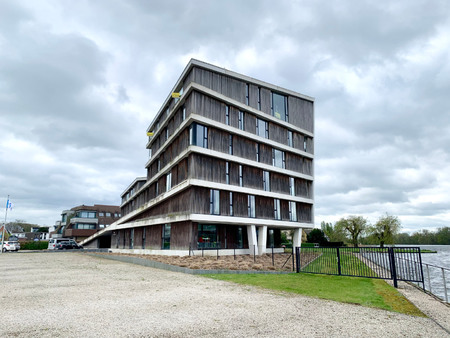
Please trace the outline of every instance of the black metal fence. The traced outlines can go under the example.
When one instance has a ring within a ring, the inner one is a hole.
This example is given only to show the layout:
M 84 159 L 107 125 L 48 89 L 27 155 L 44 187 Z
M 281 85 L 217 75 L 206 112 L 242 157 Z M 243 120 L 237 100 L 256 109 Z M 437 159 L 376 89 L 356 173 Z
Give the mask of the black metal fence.
M 337 247 L 301 248 L 297 247 L 295 251 L 296 253 L 296 272 L 350 276 L 386 279 L 393 279 L 395 288 L 397 285 L 397 280 L 419 282 L 424 283 L 420 247 L 387 248 L 373 247 L 350 248 L 344 247 Z

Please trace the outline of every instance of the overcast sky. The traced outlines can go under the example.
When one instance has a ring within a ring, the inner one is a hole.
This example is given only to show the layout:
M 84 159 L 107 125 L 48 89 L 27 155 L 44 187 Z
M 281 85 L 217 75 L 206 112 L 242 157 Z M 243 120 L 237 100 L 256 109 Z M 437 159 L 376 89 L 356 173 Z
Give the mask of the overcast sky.
M 82 204 L 120 204 L 120 195 L 136 176 L 146 176 L 145 164 L 148 159 L 146 129 L 189 60 L 193 57 L 315 98 L 315 226 L 323 221 L 334 222 L 347 215 L 361 215 L 374 222 L 385 213 L 399 216 L 405 231 L 450 226 L 450 4 L 449 0 L 359 1 L 148 1 L 118 0 L 76 1 L 0 0 L 0 202 L 4 207 L 8 193 L 15 207 L 8 214 L 8 221 L 19 219 L 43 225 L 51 225 L 60 219 L 61 211 Z

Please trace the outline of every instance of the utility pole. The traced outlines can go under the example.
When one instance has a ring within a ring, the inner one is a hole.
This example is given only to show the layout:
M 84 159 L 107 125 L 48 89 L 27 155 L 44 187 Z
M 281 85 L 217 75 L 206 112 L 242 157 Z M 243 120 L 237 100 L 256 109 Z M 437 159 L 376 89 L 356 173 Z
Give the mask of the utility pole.
M 2 232 L 2 236 L 1 249 L 0 253 L 3 253 L 4 241 L 5 232 L 7 219 L 7 214 L 10 202 L 9 201 L 9 194 L 8 196 L 6 205 L 5 214 L 5 219 Z

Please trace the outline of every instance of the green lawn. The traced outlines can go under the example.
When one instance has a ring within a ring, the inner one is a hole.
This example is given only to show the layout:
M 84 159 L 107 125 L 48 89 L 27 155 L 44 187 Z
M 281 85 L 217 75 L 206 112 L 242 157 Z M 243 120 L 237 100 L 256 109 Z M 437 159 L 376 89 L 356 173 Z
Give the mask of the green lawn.
M 298 274 L 292 274 L 218 274 L 204 275 L 210 278 L 238 283 L 246 285 L 251 285 L 274 290 L 341 302 L 357 304 L 364 306 L 379 308 L 411 315 L 420 316 L 426 316 L 395 289 L 382 280 L 377 279 L 324 275 L 319 275 L 302 273 Z

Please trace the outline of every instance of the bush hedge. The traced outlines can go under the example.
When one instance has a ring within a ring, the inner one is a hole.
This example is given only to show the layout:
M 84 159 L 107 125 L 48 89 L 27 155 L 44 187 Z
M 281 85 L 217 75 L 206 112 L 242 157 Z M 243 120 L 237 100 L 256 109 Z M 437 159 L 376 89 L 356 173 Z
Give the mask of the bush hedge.
M 20 242 L 21 250 L 44 250 L 48 248 L 48 241 L 29 241 L 25 242 Z

